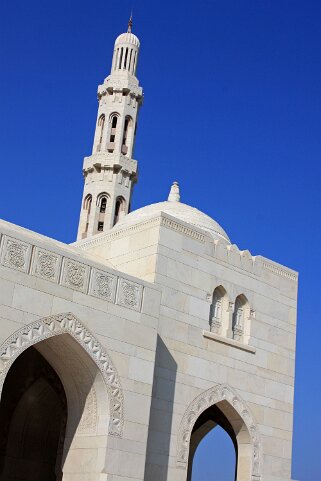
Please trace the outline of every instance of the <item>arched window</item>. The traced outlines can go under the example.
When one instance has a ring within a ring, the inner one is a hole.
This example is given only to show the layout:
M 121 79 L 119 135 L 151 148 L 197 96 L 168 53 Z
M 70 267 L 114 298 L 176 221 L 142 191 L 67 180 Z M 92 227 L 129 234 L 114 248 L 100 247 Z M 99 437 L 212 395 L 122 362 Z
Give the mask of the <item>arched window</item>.
M 124 198 L 120 197 L 118 197 L 116 201 L 115 210 L 113 226 L 114 225 L 120 220 L 120 218 L 124 216 L 126 207 L 126 202 Z
M 133 126 L 133 121 L 131 117 L 130 116 L 126 116 L 124 126 L 124 130 L 123 135 L 121 152 L 125 155 L 129 154 L 130 156 L 131 154 L 130 150 L 131 148 L 132 140 L 133 134 L 132 136 Z
M 83 209 L 86 210 L 90 213 L 91 205 L 92 202 L 92 198 L 91 194 L 88 194 L 84 199 L 83 205 Z
M 228 320 L 227 307 L 228 301 L 227 294 L 225 290 L 221 285 L 215 289 L 213 293 L 212 302 L 210 310 L 210 325 L 211 331 L 217 334 L 224 334 L 225 336 L 228 326 Z
M 115 142 L 117 125 L 118 121 L 118 114 L 114 113 L 110 115 L 110 126 L 109 141 L 107 147 L 107 148 L 109 152 L 113 152 L 115 147 Z
M 100 203 L 100 213 L 105 213 L 106 211 L 107 202 L 107 198 L 106 197 L 102 197 Z
M 86 218 L 85 223 L 85 229 L 83 234 L 84 238 L 87 234 L 89 225 L 89 220 L 92 202 L 92 197 L 89 193 L 84 199 L 83 206 L 83 210 L 86 211 L 85 218 Z
M 243 337 L 245 320 L 245 313 L 248 302 L 245 296 L 242 294 L 236 298 L 235 302 L 233 315 L 232 320 L 232 325 L 233 339 L 241 341 Z
M 97 147 L 97 151 L 100 151 L 101 149 L 101 145 L 103 137 L 104 128 L 105 122 L 105 115 L 103 114 L 99 116 L 98 123 L 98 128 L 100 128 L 99 135 L 99 141 Z

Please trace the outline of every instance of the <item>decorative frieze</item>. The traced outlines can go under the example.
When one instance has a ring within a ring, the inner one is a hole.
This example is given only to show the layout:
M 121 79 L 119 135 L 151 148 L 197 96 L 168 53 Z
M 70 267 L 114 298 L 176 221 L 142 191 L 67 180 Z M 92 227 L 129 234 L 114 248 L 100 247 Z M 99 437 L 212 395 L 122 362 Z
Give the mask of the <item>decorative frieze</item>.
M 115 303 L 117 296 L 117 304 L 137 311 L 141 310 L 143 286 L 137 283 L 121 278 L 117 284 L 118 277 L 110 272 L 98 269 L 55 253 L 45 249 L 8 236 L 2 236 L 1 251 L 0 259 L 3 266 L 18 270 L 36 277 L 91 295 L 109 302 Z
M 88 284 L 89 274 L 89 267 L 83 264 L 67 258 L 64 258 L 62 271 L 61 284 L 67 287 L 86 293 Z
M 16 239 L 6 236 L 4 236 L 3 244 L 2 247 L 1 264 L 7 267 L 15 269 L 24 272 L 28 272 L 30 263 L 31 251 L 31 245 Z
M 287 278 L 291 280 L 296 281 L 298 280 L 298 278 L 297 274 L 287 271 L 273 264 L 272 264 L 265 262 L 263 264 L 263 268 L 266 270 L 268 270 L 279 276 Z
M 142 286 L 136 283 L 127 280 L 120 277 L 118 286 L 117 297 L 117 304 L 129 308 L 139 311 L 141 306 L 142 294 Z
M 107 301 L 111 302 L 115 302 L 115 298 L 117 283 L 117 277 L 113 275 L 97 269 L 93 269 L 90 283 L 89 294 Z
M 34 252 L 32 268 L 32 274 L 38 277 L 57 283 L 59 282 L 59 277 L 61 262 L 61 256 L 52 253 L 48 251 L 41 248 L 35 247 Z

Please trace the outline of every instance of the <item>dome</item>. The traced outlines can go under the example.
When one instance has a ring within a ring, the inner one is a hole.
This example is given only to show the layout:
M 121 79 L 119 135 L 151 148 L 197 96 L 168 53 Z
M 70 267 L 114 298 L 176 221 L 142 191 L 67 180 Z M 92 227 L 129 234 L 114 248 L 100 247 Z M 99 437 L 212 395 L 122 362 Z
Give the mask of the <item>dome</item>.
M 118 36 L 115 42 L 115 46 L 119 44 L 128 44 L 133 45 L 138 48 L 139 48 L 140 44 L 140 42 L 137 36 L 130 32 L 126 32 Z
M 124 217 L 114 226 L 113 230 L 127 227 L 140 222 L 145 221 L 151 218 L 156 217 L 162 213 L 166 213 L 177 219 L 196 227 L 200 228 L 210 233 L 213 238 L 217 240 L 220 239 L 230 244 L 231 242 L 228 236 L 222 227 L 217 222 L 207 215 L 197 209 L 179 201 L 179 192 L 177 183 L 174 183 L 171 190 L 168 201 L 166 201 L 149 205 L 132 212 Z

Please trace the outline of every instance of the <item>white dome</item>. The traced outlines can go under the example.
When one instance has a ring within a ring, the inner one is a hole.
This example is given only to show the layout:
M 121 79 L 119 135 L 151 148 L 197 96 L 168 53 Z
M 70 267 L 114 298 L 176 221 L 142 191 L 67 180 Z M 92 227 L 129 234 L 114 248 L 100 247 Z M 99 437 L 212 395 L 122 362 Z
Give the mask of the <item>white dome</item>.
M 118 36 L 115 42 L 115 46 L 119 44 L 130 44 L 136 46 L 138 49 L 140 45 L 140 42 L 137 36 L 130 32 L 126 32 Z
M 214 239 L 220 239 L 226 241 L 227 243 L 231 243 L 229 237 L 219 224 L 209 216 L 195 208 L 180 202 L 166 201 L 149 205 L 132 212 L 119 221 L 112 230 L 120 229 L 140 222 L 145 221 L 162 213 L 166 213 L 193 226 L 198 227 L 210 233 Z

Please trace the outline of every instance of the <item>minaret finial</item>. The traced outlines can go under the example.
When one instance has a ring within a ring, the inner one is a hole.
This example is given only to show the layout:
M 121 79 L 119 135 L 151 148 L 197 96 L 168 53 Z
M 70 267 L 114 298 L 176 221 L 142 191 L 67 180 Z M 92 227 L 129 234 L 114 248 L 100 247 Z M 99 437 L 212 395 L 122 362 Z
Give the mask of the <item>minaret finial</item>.
M 131 33 L 132 29 L 133 22 L 132 17 L 132 10 L 131 13 L 130 18 L 128 24 L 128 28 L 127 32 L 130 33 Z
M 173 202 L 180 202 L 180 192 L 178 182 L 174 181 L 172 185 L 170 191 L 168 198 L 168 201 Z

